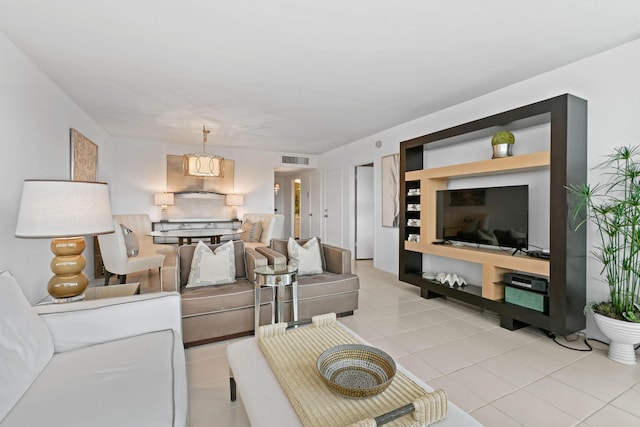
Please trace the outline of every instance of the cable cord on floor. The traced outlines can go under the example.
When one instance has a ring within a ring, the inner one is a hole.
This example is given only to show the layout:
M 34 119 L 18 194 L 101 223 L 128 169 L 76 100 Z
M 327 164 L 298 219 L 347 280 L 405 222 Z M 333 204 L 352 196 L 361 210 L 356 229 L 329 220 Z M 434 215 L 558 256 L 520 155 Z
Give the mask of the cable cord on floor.
M 570 339 L 566 336 L 563 336 L 564 340 L 568 342 L 574 342 L 583 337 L 583 341 L 587 348 L 577 348 L 569 346 L 559 342 L 555 334 L 549 331 L 542 329 L 541 330 L 547 337 L 551 339 L 557 344 L 563 347 L 571 350 L 585 352 L 589 352 L 593 350 L 593 347 L 589 343 L 589 341 L 594 341 L 608 346 L 609 343 L 593 338 L 589 338 L 582 332 L 575 333 L 576 339 Z M 638 350 L 640 347 L 640 343 L 634 347 L 634 350 Z

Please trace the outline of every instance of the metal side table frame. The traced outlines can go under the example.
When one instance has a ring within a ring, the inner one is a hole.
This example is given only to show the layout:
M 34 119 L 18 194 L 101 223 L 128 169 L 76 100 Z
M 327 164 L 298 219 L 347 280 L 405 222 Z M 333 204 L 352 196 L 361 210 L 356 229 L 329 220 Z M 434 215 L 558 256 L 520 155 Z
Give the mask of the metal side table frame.
M 298 320 L 298 286 L 297 276 L 298 272 L 297 268 L 286 265 L 278 266 L 272 266 L 268 265 L 259 267 L 254 270 L 254 295 L 255 293 L 254 320 L 255 324 L 254 335 L 260 326 L 260 290 L 262 286 L 267 286 L 272 287 L 274 293 L 272 307 L 272 314 L 271 323 L 281 322 L 284 321 L 284 303 L 282 299 L 284 295 L 284 288 L 290 285 L 292 289 L 293 317 L 294 322 Z

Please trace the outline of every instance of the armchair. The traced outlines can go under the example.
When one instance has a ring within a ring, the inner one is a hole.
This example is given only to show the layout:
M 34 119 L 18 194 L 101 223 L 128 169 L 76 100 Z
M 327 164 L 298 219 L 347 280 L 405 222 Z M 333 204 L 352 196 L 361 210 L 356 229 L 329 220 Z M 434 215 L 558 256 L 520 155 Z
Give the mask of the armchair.
M 176 293 L 160 293 L 31 307 L 13 277 L 4 270 L 0 275 L 0 350 L 0 427 L 45 425 L 50 426 L 187 426 L 188 402 L 185 358 L 181 335 L 180 296 Z
M 154 243 L 153 237 L 148 234 L 152 231 L 152 225 L 148 214 L 119 214 L 113 216 L 119 223 L 132 230 L 136 236 L 139 244 L 141 253 L 151 253 L 155 252 L 159 253 L 166 254 L 174 250 L 173 245 L 159 244 Z
M 123 233 L 118 219 L 113 219 L 115 232 L 98 236 L 99 245 L 105 270 L 105 285 L 108 285 L 112 275 L 118 275 L 120 278 L 120 283 L 125 283 L 127 274 L 156 268 L 161 269 L 165 256 L 164 254 L 153 251 L 149 251 L 141 250 L 137 256 L 133 257 L 128 257 Z

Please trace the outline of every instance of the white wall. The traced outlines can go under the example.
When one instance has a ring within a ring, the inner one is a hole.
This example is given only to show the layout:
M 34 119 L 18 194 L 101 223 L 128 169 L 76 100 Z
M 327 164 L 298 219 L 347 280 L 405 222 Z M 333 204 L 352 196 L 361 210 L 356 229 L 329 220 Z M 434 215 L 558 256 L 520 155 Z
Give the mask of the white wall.
M 33 303 L 47 295 L 46 286 L 52 274 L 49 265 L 52 255 L 49 248 L 50 239 L 18 239 L 14 237 L 23 183 L 24 179 L 70 179 L 70 128 L 75 128 L 99 145 L 98 180 L 106 180 L 109 176 L 110 165 L 109 138 L 84 112 L 25 56 L 4 34 L 0 32 L 0 134 L 0 180 L 2 187 L 0 194 L 0 269 L 9 269 L 20 283 L 27 298 Z M 88 263 L 86 270 L 91 278 L 93 269 L 93 242 L 88 238 L 85 253 Z
M 514 108 L 566 93 L 570 93 L 588 100 L 588 162 L 590 168 L 598 163 L 603 155 L 611 151 L 613 147 L 625 144 L 639 144 L 640 126 L 640 78 L 640 39 L 619 47 L 455 106 L 378 133 L 320 155 L 319 164 L 323 170 L 340 167 L 350 183 L 354 166 L 374 158 L 375 216 L 375 248 L 374 263 L 377 268 L 396 274 L 398 270 L 398 230 L 381 227 L 380 208 L 380 157 L 399 152 L 399 142 Z M 599 266 L 595 261 L 589 259 L 588 266 L 587 300 L 596 300 L 607 296 L 607 288 L 598 282 Z M 353 208 L 351 203 L 344 205 L 350 208 L 344 212 L 345 233 L 350 236 L 349 240 L 353 245 Z M 383 142 L 381 149 L 376 149 L 374 143 L 377 139 Z M 353 199 L 353 188 L 349 186 L 347 199 Z M 593 233 L 589 233 L 589 247 L 591 247 Z
M 191 145 L 161 143 L 150 141 L 114 139 L 111 144 L 114 158 L 114 173 L 110 183 L 113 200 L 113 212 L 117 214 L 122 213 L 148 213 L 152 220 L 160 220 L 160 208 L 153 204 L 153 196 L 155 192 L 166 191 L 166 154 L 181 155 L 198 149 Z M 273 189 L 274 179 L 274 167 L 279 161 L 279 153 L 212 147 L 208 151 L 234 161 L 234 182 L 235 192 L 244 195 L 244 205 L 237 208 L 238 217 L 242 218 L 242 213 L 273 213 L 274 205 Z M 228 213 L 227 218 L 231 218 L 231 207 L 227 207 Z M 224 202 L 215 200 L 212 204 L 224 204 Z M 171 206 L 168 214 L 171 218 Z

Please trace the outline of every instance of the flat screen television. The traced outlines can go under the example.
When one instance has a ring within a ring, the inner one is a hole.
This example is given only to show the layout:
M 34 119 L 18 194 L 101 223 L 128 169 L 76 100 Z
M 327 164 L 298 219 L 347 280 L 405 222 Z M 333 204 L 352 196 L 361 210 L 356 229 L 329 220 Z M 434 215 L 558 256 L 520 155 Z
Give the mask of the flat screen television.
M 445 241 L 476 245 L 484 245 L 503 248 L 528 249 L 528 186 L 524 185 L 462 189 L 437 191 L 437 213 L 436 218 L 437 238 Z

